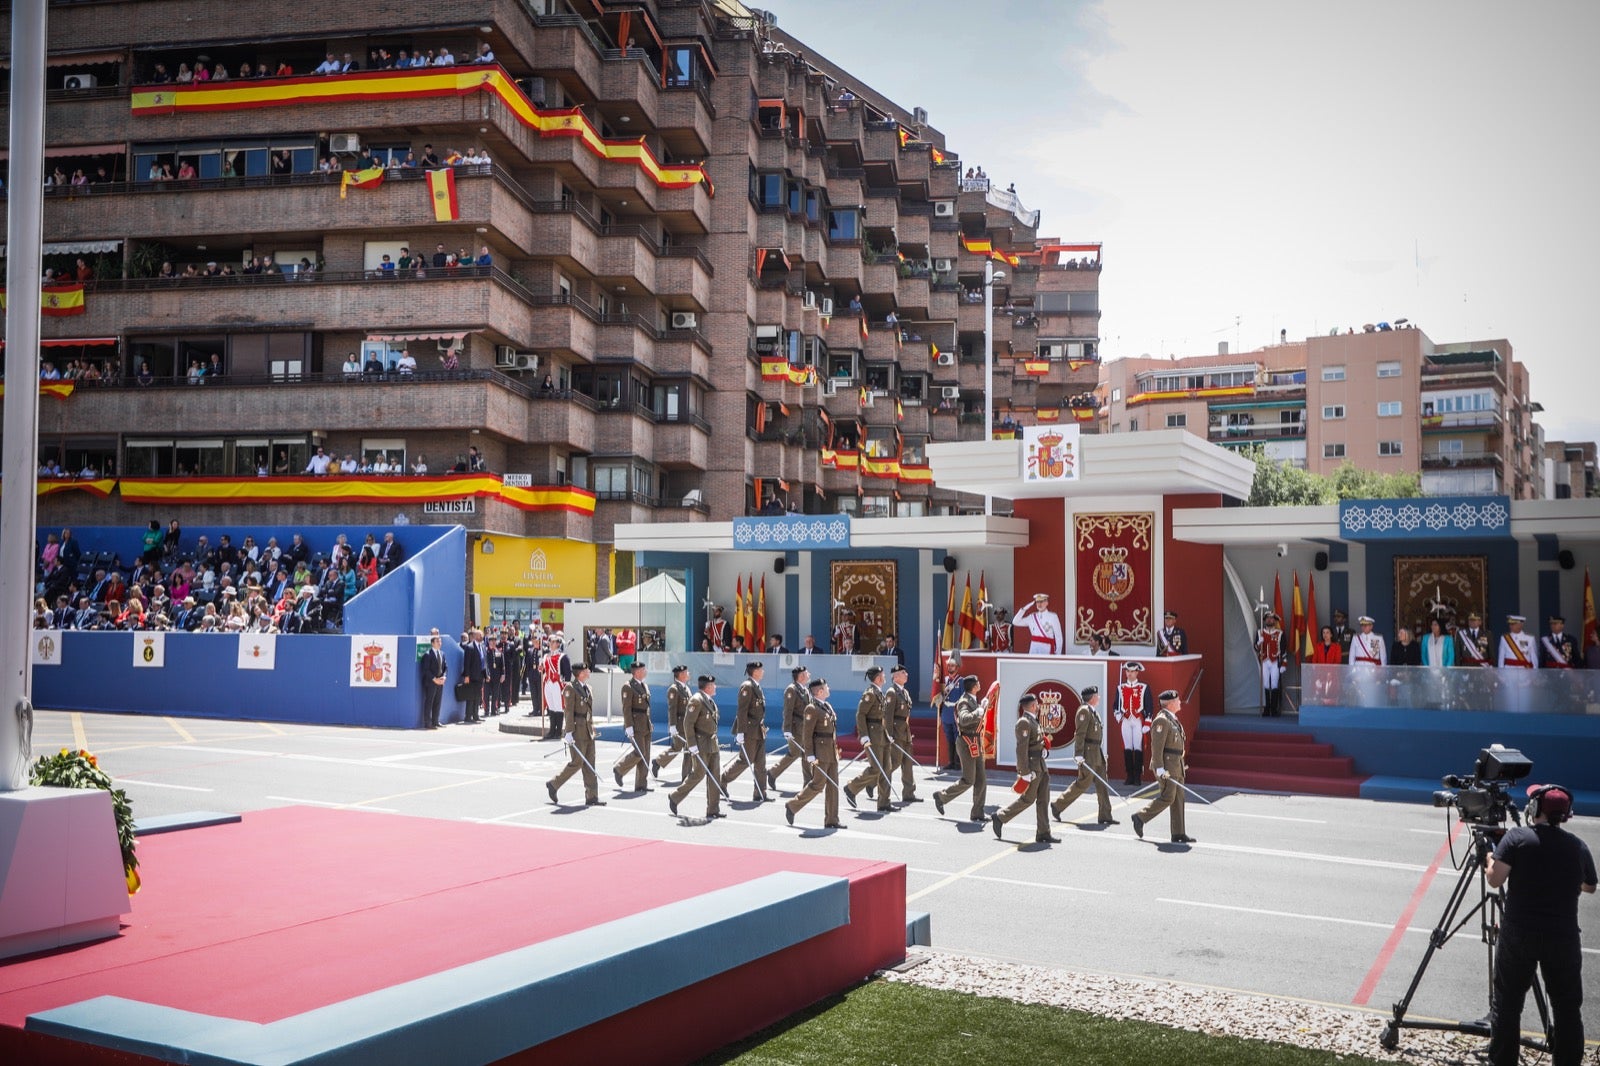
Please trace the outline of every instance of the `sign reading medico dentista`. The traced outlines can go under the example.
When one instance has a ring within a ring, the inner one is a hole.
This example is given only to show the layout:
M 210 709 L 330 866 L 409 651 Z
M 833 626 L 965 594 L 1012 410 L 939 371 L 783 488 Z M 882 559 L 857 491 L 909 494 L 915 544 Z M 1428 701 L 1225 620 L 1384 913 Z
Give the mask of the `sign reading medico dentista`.
M 549 538 L 529 538 L 501 535 L 485 535 L 478 540 L 472 554 L 473 584 L 475 594 L 494 597 L 549 599 L 593 599 L 596 594 L 596 550 L 593 544 Z

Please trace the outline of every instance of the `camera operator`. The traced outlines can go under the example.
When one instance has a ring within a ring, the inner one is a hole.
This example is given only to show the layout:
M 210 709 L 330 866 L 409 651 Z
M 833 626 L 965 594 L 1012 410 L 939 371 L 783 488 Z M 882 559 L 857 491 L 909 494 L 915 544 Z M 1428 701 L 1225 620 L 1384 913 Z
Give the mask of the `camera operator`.
M 1495 962 L 1491 1008 L 1490 1061 L 1498 1066 L 1513 1066 L 1518 1062 L 1522 1007 L 1537 968 L 1542 975 L 1551 1013 L 1550 1052 L 1553 1066 L 1578 1066 L 1583 1052 L 1581 952 L 1577 910 L 1578 892 L 1594 893 L 1597 879 L 1593 858 L 1584 842 L 1559 826 L 1571 816 L 1571 794 L 1557 786 L 1530 786 L 1526 825 L 1507 830 L 1486 863 L 1488 885 L 1496 889 L 1509 883 Z

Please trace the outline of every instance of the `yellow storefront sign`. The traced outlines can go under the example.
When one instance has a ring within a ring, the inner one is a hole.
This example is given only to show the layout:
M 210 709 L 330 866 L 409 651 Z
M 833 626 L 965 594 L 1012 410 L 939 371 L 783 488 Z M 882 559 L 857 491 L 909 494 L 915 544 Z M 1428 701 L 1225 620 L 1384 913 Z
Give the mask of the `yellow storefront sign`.
M 596 548 L 593 544 L 557 539 L 493 535 L 480 538 L 473 547 L 473 591 L 480 597 L 551 599 L 594 599 L 596 592 Z

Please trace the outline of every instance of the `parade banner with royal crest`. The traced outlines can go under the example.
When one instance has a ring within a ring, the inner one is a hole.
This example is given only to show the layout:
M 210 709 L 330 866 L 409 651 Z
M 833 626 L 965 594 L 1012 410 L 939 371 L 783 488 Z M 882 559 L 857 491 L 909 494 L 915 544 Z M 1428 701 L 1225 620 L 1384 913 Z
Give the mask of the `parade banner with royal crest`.
M 399 637 L 394 635 L 376 636 L 352 635 L 350 639 L 351 655 L 351 687 L 396 687 L 397 683 L 395 670 L 398 659 L 398 649 Z
M 1106 633 L 1115 644 L 1149 644 L 1153 642 L 1153 560 L 1154 516 L 1153 512 L 1105 514 L 1077 514 L 1074 518 L 1074 548 L 1076 583 L 1076 604 L 1070 639 L 1075 643 L 1088 645 L 1095 634 Z
M 835 608 L 829 615 L 836 623 L 843 608 L 852 611 L 857 629 L 857 651 L 866 654 L 875 652 L 885 634 L 897 632 L 897 566 L 894 561 L 864 561 L 831 562 L 831 597 Z
M 1078 426 L 1044 425 L 1022 427 L 1023 465 L 1022 476 L 1025 483 L 1064 483 L 1078 480 L 1081 466 L 1080 431 Z

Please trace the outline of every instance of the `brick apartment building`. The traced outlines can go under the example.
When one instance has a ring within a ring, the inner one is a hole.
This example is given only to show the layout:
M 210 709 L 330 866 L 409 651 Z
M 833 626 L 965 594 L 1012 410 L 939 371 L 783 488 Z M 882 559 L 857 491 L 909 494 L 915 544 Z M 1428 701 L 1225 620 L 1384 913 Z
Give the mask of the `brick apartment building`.
M 1420 472 L 1425 494 L 1505 494 L 1517 499 L 1543 498 L 1546 484 L 1546 444 L 1534 417 L 1542 408 L 1529 398 L 1528 372 L 1505 339 L 1435 345 L 1420 328 L 1387 329 L 1326 335 L 1241 353 L 1170 359 L 1126 358 L 1105 363 L 1101 372 L 1101 429 L 1110 433 L 1181 427 L 1227 447 L 1259 442 L 1271 456 L 1324 475 L 1348 460 L 1361 468 L 1387 473 Z
M 303 471 L 315 451 L 443 473 L 476 447 L 488 470 L 533 493 L 480 495 L 459 519 L 475 531 L 595 545 L 596 594 L 609 592 L 613 526 L 658 518 L 720 521 L 761 508 L 911 515 L 978 508 L 982 501 L 931 487 L 925 445 L 982 435 L 985 262 L 1007 275 L 995 284 L 996 410 L 1018 421 L 1072 419 L 1069 401 L 1092 391 L 1097 374 L 1099 247 L 1038 240 L 1038 214 L 967 169 L 924 113 L 885 98 L 761 15 L 729 0 L 648 0 L 619 9 L 589 0 L 474 0 L 242 6 L 211 0 L 113 0 L 50 4 L 46 171 L 69 178 L 45 198 L 46 267 L 90 270 L 80 315 L 45 318 L 46 360 L 102 370 L 64 398 L 41 398 L 41 460 L 127 479 L 249 479 Z M 450 494 L 435 484 L 383 504 L 322 501 L 315 494 L 233 504 L 61 491 L 41 498 L 41 524 L 205 523 L 426 521 L 423 496 Z M 389 167 L 381 184 L 345 188 L 319 164 L 335 155 L 346 172 L 423 156 L 425 146 L 493 160 L 453 167 L 455 214 L 440 221 L 428 168 Z M 448 51 L 456 66 L 387 71 L 384 58 Z M 592 506 L 530 503 L 542 485 L 593 492 Z M 182 85 L 161 80 L 201 64 L 230 78 Z M 305 79 L 330 54 L 362 71 Z M 244 78 L 241 66 L 292 69 L 296 78 Z M 470 256 L 473 266 L 435 267 L 435 253 Z M 420 269 L 397 269 L 405 250 L 424 256 Z M 246 275 L 246 264 L 271 254 L 271 268 Z M 190 384 L 192 363 L 219 370 Z M 468 63 L 486 45 L 494 62 Z

